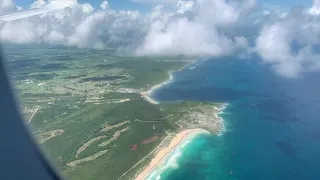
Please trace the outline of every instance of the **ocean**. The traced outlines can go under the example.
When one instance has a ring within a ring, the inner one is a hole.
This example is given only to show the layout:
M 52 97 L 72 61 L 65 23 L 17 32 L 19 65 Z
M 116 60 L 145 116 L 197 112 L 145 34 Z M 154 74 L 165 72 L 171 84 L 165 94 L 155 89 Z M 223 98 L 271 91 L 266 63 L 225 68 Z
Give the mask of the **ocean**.
M 209 101 L 216 102 L 225 102 L 229 104 L 220 116 L 225 120 L 225 130 L 220 136 L 212 135 L 199 135 L 181 149 L 179 154 L 174 161 L 175 165 L 167 167 L 156 179 L 167 180 L 199 180 L 203 179 L 218 180 L 250 180 L 263 179 L 267 180 L 278 179 L 316 180 L 320 178 L 320 120 L 320 73 L 306 73 L 295 79 L 287 79 L 277 75 L 270 66 L 263 64 L 256 56 L 249 59 L 240 59 L 236 57 L 225 57 L 221 58 L 203 58 L 188 66 L 184 70 L 173 73 L 173 81 L 152 92 L 152 98 L 161 102 L 171 102 L 183 100 Z

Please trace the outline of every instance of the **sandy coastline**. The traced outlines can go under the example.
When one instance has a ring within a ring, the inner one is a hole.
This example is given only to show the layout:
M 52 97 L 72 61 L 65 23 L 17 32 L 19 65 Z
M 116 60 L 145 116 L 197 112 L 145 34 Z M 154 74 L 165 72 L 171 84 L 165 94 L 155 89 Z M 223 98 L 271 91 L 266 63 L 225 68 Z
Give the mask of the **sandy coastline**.
M 172 82 L 174 77 L 173 78 L 173 73 L 176 72 L 181 71 L 190 65 L 196 62 L 196 60 L 194 60 L 189 63 L 188 63 L 182 67 L 174 71 L 172 71 L 168 73 L 170 78 L 165 81 L 159 84 L 157 84 L 151 87 L 149 90 L 140 92 L 140 95 L 147 101 L 152 104 L 159 104 L 159 102 L 151 98 L 152 93 L 156 90 L 160 88 L 164 85 L 168 84 Z
M 153 104 L 159 104 L 159 102 L 151 98 L 152 93 L 157 89 L 161 88 L 164 85 L 168 84 L 173 81 L 173 77 L 172 72 L 169 72 L 169 79 L 159 84 L 152 86 L 148 91 L 144 91 L 140 92 L 140 94 L 144 99 Z
M 187 140 L 188 140 L 200 134 L 207 133 L 211 133 L 208 131 L 203 129 L 197 128 L 195 129 L 191 129 L 185 130 L 175 135 L 175 137 L 173 138 L 168 146 L 163 148 L 158 151 L 156 155 L 151 161 L 148 166 L 145 167 L 135 178 L 135 180 L 143 180 L 147 179 L 154 170 L 163 165 L 170 154 L 171 153 L 181 144 Z M 169 72 L 169 79 L 159 84 L 152 86 L 149 90 L 145 91 L 142 91 L 140 94 L 145 100 L 153 104 L 159 104 L 159 102 L 151 98 L 153 92 L 164 85 L 171 83 L 173 80 L 173 73 L 177 71 L 180 71 L 184 69 L 190 65 L 196 62 L 197 61 L 191 61 L 193 62 L 189 63 L 177 70 L 172 72 Z M 229 104 L 225 103 L 221 107 L 217 107 L 215 108 L 218 112 L 219 113 L 215 113 L 215 117 L 221 121 L 219 122 L 223 122 L 223 119 L 219 116 Z M 224 125 L 221 132 L 216 135 L 221 135 L 224 130 L 225 130 Z
M 183 142 L 187 139 L 191 138 L 197 135 L 205 133 L 209 133 L 209 132 L 203 129 L 198 129 L 193 129 L 185 130 L 175 135 L 175 137 L 173 138 L 168 146 L 160 150 L 152 160 L 148 166 L 134 179 L 137 180 L 143 180 L 147 178 L 153 170 L 163 163 L 164 163 L 167 156 L 176 148 Z

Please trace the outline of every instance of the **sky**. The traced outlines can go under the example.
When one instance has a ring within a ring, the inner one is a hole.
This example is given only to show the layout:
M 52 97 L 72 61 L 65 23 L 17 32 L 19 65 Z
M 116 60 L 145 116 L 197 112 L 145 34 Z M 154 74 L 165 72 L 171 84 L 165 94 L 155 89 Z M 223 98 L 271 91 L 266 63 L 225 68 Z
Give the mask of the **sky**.
M 138 10 L 142 12 L 147 12 L 151 11 L 152 7 L 152 3 L 142 3 L 134 2 L 134 0 L 110 0 L 108 1 L 111 7 L 118 10 L 123 9 L 134 10 Z M 307 5 L 312 3 L 312 0 L 258 0 L 257 2 L 263 6 L 263 5 L 268 6 L 280 6 L 285 8 L 289 8 L 293 6 L 300 5 Z M 78 0 L 78 2 L 83 3 L 90 3 L 94 8 L 99 7 L 103 0 Z M 15 3 L 19 6 L 24 7 L 22 8 L 27 8 L 34 0 L 14 0 Z M 145 1 L 149 1 L 148 0 L 145 0 Z M 149 0 L 150 1 L 152 1 L 153 0 Z
M 152 6 L 150 4 L 146 4 L 136 3 L 129 0 L 110 0 L 108 1 L 111 7 L 118 10 L 123 9 L 134 10 L 138 10 L 142 12 L 146 12 L 151 10 Z M 24 8 L 28 8 L 30 4 L 34 2 L 36 0 L 14 0 L 14 1 L 17 5 L 22 7 Z M 93 7 L 98 8 L 103 1 L 103 0 L 78 0 L 79 3 L 90 3 Z
M 258 2 L 259 4 L 274 5 L 290 7 L 298 5 L 307 5 L 312 3 L 312 0 L 259 0 Z
M 243 59 L 256 55 L 260 57 L 261 62 L 269 66 L 275 73 L 284 78 L 298 78 L 304 74 L 320 70 L 320 0 L 285 0 L 281 1 L 271 0 L 157 0 L 118 0 L 92 1 L 88 2 L 80 0 L 67 8 L 56 10 L 52 3 L 42 0 L 35 2 L 28 0 L 0 0 L 0 15 L 11 13 L 10 17 L 17 16 L 13 13 L 21 12 L 21 6 L 24 10 L 31 9 L 28 13 L 31 17 L 3 22 L 0 27 L 0 39 L 3 43 L 20 44 L 42 44 L 64 46 L 69 47 L 103 49 L 111 47 L 117 49 L 117 52 L 125 55 L 146 56 L 175 56 L 179 55 L 192 56 L 210 56 L 217 57 L 229 55 L 238 56 Z M 39 10 L 47 12 L 38 16 Z

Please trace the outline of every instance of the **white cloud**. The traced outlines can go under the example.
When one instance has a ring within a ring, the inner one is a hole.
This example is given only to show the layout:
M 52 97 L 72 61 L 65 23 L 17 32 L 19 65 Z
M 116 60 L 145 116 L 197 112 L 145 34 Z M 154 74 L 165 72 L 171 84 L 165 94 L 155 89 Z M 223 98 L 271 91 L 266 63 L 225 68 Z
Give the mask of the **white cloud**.
M 175 4 L 179 1 L 177 0 L 129 0 L 136 3 L 152 4 Z
M 270 62 L 285 61 L 290 61 L 292 57 L 291 56 L 291 48 L 289 43 L 287 42 L 291 42 L 293 38 L 293 36 L 289 29 L 284 28 L 286 26 L 281 23 L 277 23 L 270 26 L 267 26 L 263 28 L 256 42 L 257 46 L 257 51 L 265 60 Z
M 191 11 L 193 9 L 195 2 L 193 1 L 185 1 L 179 0 L 177 3 L 178 10 L 177 11 L 178 14 L 183 14 L 188 11 Z
M 302 73 L 320 70 L 320 17 L 317 11 L 320 7 L 320 0 L 315 0 L 311 8 L 296 8 L 289 12 L 279 10 L 265 9 L 248 17 L 255 4 L 255 0 L 169 0 L 164 2 L 171 4 L 169 9 L 168 4 L 155 6 L 149 14 L 142 14 L 138 11 L 113 10 L 107 1 L 103 1 L 99 8 L 95 9 L 88 3 L 77 3 L 69 8 L 24 19 L 4 23 L 0 28 L 1 40 L 5 43 L 14 43 L 23 44 L 42 43 L 77 47 L 82 48 L 103 48 L 116 45 L 123 51 L 128 52 L 128 50 L 138 55 L 178 55 L 199 56 L 203 55 L 216 56 L 236 54 L 243 58 L 254 52 L 258 54 L 263 62 L 270 65 L 276 72 L 285 77 L 295 77 Z M 16 12 L 18 7 L 10 0 L 0 0 L 0 12 Z M 32 4 L 30 8 L 42 7 L 46 1 L 39 1 Z M 59 3 L 50 2 L 50 9 L 61 8 Z M 250 35 L 254 36 L 255 42 L 249 41 Z M 260 32 L 252 32 L 258 29 Z
M 249 42 L 248 41 L 245 37 L 241 36 L 236 36 L 234 39 L 235 45 L 240 48 L 247 48 L 249 46 Z
M 65 36 L 61 33 L 54 30 L 50 31 L 47 35 L 45 35 L 43 39 L 44 41 L 44 42 L 55 45 L 59 45 L 63 44 L 65 40 Z
M 10 12 L 14 12 L 17 8 L 12 0 L 0 0 L 0 14 L 5 14 Z
M 11 43 L 24 44 L 39 43 L 56 44 L 70 46 L 74 46 L 82 48 L 104 48 L 107 44 L 116 40 L 123 41 L 131 40 L 130 38 L 124 37 L 130 31 L 139 32 L 144 26 L 144 17 L 138 11 L 115 11 L 109 8 L 107 0 L 101 4 L 101 9 L 96 10 L 88 3 L 81 4 L 77 3 L 69 8 L 52 12 L 47 12 L 46 9 L 54 9 L 61 8 L 59 3 L 52 2 L 44 8 L 39 9 L 42 11 L 46 11 L 47 13 L 40 15 L 14 21 L 4 23 L 0 28 L 0 34 L 1 40 L 5 43 Z M 33 4 L 31 8 L 38 5 Z
M 186 18 L 180 18 L 174 21 L 174 23 L 164 24 L 160 22 L 157 22 L 153 24 L 142 46 L 137 49 L 137 54 L 140 55 L 180 55 L 180 54 L 193 56 L 202 54 L 205 55 L 222 55 L 231 45 L 231 41 L 226 38 L 213 29 L 209 31 L 208 27 L 203 24 L 195 22 L 190 21 Z
M 1 40 L 4 42 L 15 43 L 19 44 L 23 44 L 38 43 L 37 40 L 39 35 L 41 34 L 38 35 L 36 30 L 31 23 L 24 21 L 20 22 L 15 22 L 9 23 L 4 25 L 3 29 L 1 31 Z M 31 30 L 32 28 L 32 32 Z
M 265 24 L 256 40 L 256 51 L 261 57 L 263 61 L 269 64 L 274 68 L 276 72 L 285 77 L 295 77 L 304 72 L 320 70 L 319 51 L 313 49 L 319 45 L 320 45 L 320 37 L 319 39 L 320 31 L 320 20 L 317 15 L 305 13 L 304 9 L 296 9 L 283 17 L 281 17 L 273 22 Z
M 31 9 L 40 8 L 45 7 L 43 6 L 47 5 L 47 2 L 43 0 L 36 0 L 38 1 L 34 1 L 30 6 Z
M 192 56 L 201 55 L 208 55 L 217 56 L 232 52 L 235 47 L 232 38 L 228 37 L 219 31 L 221 27 L 225 28 L 237 22 L 241 15 L 253 7 L 254 4 L 252 0 L 246 1 L 241 1 L 244 3 L 228 3 L 224 0 L 199 0 L 197 1 L 179 1 L 177 7 L 176 13 L 175 13 L 164 19 L 163 18 L 152 22 L 151 27 L 148 32 L 142 45 L 137 49 L 136 53 L 139 55 L 180 55 L 180 54 Z M 158 8 L 154 14 L 160 14 Z
M 76 3 L 71 8 L 48 13 L 26 19 L 15 21 L 5 23 L 0 31 L 3 42 L 26 44 L 31 43 L 40 43 L 57 44 L 84 48 L 88 47 L 93 48 L 103 48 L 112 43 L 120 42 L 125 45 L 131 46 L 131 49 L 136 49 L 136 54 L 141 55 L 175 55 L 179 54 L 190 55 L 222 55 L 232 52 L 236 49 L 243 49 L 245 45 L 249 45 L 244 37 L 229 37 L 222 32 L 220 28 L 232 28 L 232 24 L 236 23 L 240 17 L 255 5 L 253 0 L 230 1 L 220 0 L 177 0 L 175 5 L 168 9 L 160 5 L 155 7 L 151 13 L 143 15 L 137 11 L 114 11 L 107 1 L 103 1 L 99 9 L 95 10 L 91 5 L 86 3 L 82 4 Z M 45 6 L 46 1 L 38 1 L 32 4 L 30 8 L 49 6 L 55 9 L 59 4 L 52 2 Z
M 99 9 L 95 10 L 91 5 L 86 3 L 82 4 L 77 3 L 68 9 L 61 10 L 22 20 L 9 22 L 5 23 L 0 31 L 2 41 L 13 43 L 40 43 L 57 44 L 80 47 L 102 48 L 111 43 L 118 41 L 123 42 L 128 42 L 136 46 L 140 44 L 136 52 L 141 55 L 164 54 L 174 55 L 178 54 L 193 55 L 221 55 L 231 51 L 235 43 L 234 38 L 228 37 L 220 32 L 219 28 L 235 23 L 246 10 L 251 8 L 253 0 L 242 0 L 241 3 L 230 3 L 224 0 L 169 0 L 160 2 L 175 3 L 171 9 L 166 9 L 162 6 L 156 6 L 150 14 L 143 15 L 136 11 L 116 11 L 112 9 L 107 1 L 103 1 Z M 62 3 L 51 2 L 48 4 L 45 0 L 40 0 L 32 4 L 29 8 L 38 8 L 50 6 L 50 9 L 55 9 Z
M 103 23 L 107 17 L 107 16 L 106 12 L 101 11 L 103 12 L 99 12 L 95 13 L 88 17 L 77 26 L 74 33 L 70 35 L 67 39 L 67 44 L 72 46 L 81 47 L 79 48 L 91 47 L 100 49 L 104 47 L 103 43 L 101 41 L 98 36 L 101 32 L 102 28 L 98 27 L 104 24 Z
M 106 10 L 110 8 L 108 1 L 103 1 L 101 5 L 100 4 L 100 8 L 103 10 Z
M 256 49 L 258 53 L 262 58 L 266 62 L 272 64 L 276 71 L 282 75 L 286 77 L 295 77 L 300 70 L 299 66 L 296 61 L 294 56 L 291 52 L 290 44 L 293 40 L 293 36 L 292 32 L 288 29 L 281 23 L 277 23 L 270 26 L 267 26 L 263 28 L 256 42 Z
M 70 7 L 75 4 L 76 4 L 76 2 L 72 0 L 68 0 L 60 1 L 59 0 L 55 1 L 50 1 L 50 3 L 48 5 L 46 1 L 40 0 L 35 2 L 30 5 L 30 10 L 24 11 L 20 11 L 22 10 L 21 7 L 17 7 L 14 9 L 18 10 L 16 11 L 2 15 L 0 17 L 0 21 L 3 22 L 7 22 L 22 19 L 26 19 L 26 18 L 42 14 L 59 10 L 69 7 Z M 14 4 L 10 3 L 14 6 Z
M 88 15 L 94 12 L 94 8 L 89 4 L 87 3 L 85 3 L 81 5 L 82 11 L 83 13 Z M 105 6 L 105 1 L 104 1 L 102 6 Z
M 313 3 L 312 7 L 307 11 L 312 15 L 319 15 L 320 13 L 320 0 L 314 0 Z

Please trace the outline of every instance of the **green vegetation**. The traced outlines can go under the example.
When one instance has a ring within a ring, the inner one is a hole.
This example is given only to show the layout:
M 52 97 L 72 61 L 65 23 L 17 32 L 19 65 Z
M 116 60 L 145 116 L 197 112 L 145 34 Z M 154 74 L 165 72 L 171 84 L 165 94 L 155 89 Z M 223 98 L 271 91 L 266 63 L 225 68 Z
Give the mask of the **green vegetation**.
M 16 88 L 22 100 L 22 108 L 26 115 L 26 120 L 37 137 L 50 138 L 41 144 L 41 148 L 57 167 L 68 179 L 82 180 L 117 179 L 125 172 L 153 150 L 166 137 L 168 132 L 174 131 L 178 128 L 177 123 L 188 112 L 194 107 L 204 105 L 196 102 L 190 103 L 153 105 L 142 98 L 139 93 L 168 78 L 168 71 L 172 71 L 182 67 L 190 61 L 160 57 L 156 58 L 146 57 L 125 57 L 117 56 L 112 52 L 107 51 L 49 48 L 36 48 L 10 48 L 6 50 L 10 72 Z M 105 137 L 92 142 L 77 156 L 77 152 L 84 144 L 97 137 Z M 161 137 L 154 142 L 144 144 L 140 142 L 156 135 Z M 146 163 L 148 159 L 128 173 L 126 177 L 131 176 Z M 102 142 L 110 140 L 111 138 L 115 139 L 105 146 L 101 146 Z M 105 131 L 101 131 L 107 125 L 115 127 Z M 82 162 L 71 167 L 72 162 L 79 161 Z M 122 125 L 116 125 L 125 121 L 129 122 Z

